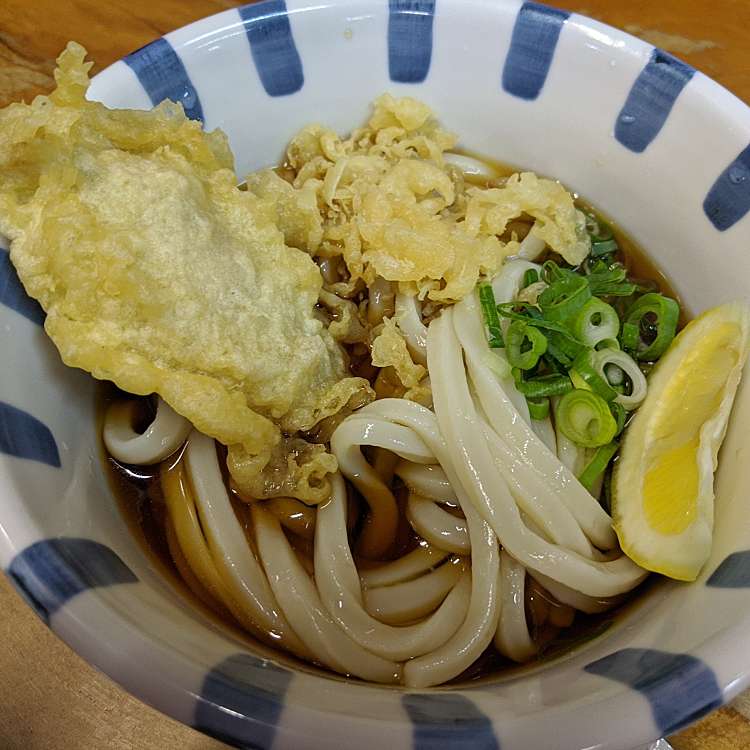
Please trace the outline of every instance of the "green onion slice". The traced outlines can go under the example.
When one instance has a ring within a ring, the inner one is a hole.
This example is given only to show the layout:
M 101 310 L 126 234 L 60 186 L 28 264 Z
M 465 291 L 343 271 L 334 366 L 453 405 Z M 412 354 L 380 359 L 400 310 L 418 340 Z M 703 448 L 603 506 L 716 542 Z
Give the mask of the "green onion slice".
M 625 426 L 627 419 L 627 414 L 623 406 L 616 401 L 612 401 L 609 405 L 617 424 L 617 430 L 616 435 L 621 434 Z
M 597 350 L 606 349 L 620 349 L 620 342 L 616 339 L 611 339 L 607 338 L 609 339 L 604 339 L 597 343 L 595 347 Z
M 497 306 L 499 315 L 514 320 L 519 320 L 524 322 L 531 326 L 543 329 L 547 331 L 553 331 L 560 334 L 579 346 L 583 346 L 582 342 L 578 341 L 573 335 L 567 327 L 559 323 L 550 321 L 541 317 L 541 313 L 534 305 L 524 302 L 515 301 L 515 302 L 502 303 Z M 517 312 L 518 308 L 524 312 Z
M 547 350 L 550 356 L 556 360 L 564 369 L 568 369 L 579 354 L 585 350 L 585 346 L 569 336 L 564 335 L 558 332 L 551 331 L 546 334 L 548 343 Z
M 527 398 L 527 402 L 531 418 L 535 420 L 542 420 L 548 417 L 550 409 L 550 403 L 549 398 L 545 397 L 541 398 Z
M 530 268 L 525 271 L 521 287 L 522 289 L 527 287 L 539 280 L 539 275 L 536 269 Z
M 598 448 L 592 459 L 579 476 L 579 481 L 590 493 L 594 483 L 598 478 L 606 469 L 619 447 L 616 442 L 611 442 Z
M 594 366 L 599 374 L 609 383 L 606 373 L 612 366 L 616 366 L 630 382 L 630 393 L 625 392 L 619 393 L 624 384 L 614 384 L 618 394 L 614 400 L 629 411 L 636 409 L 646 397 L 647 389 L 647 381 L 638 364 L 624 351 L 613 349 L 604 349 L 593 353 Z
M 549 284 L 575 274 L 571 271 L 567 269 L 562 269 L 555 261 L 547 260 L 542 266 L 542 271 L 541 276 L 544 281 Z
M 536 366 L 540 358 L 547 351 L 547 339 L 541 331 L 523 321 L 513 320 L 506 333 L 506 352 L 510 366 L 524 370 L 530 370 Z
M 567 277 L 553 282 L 539 295 L 538 304 L 544 316 L 548 320 L 558 322 L 566 320 L 573 315 L 591 299 L 591 292 L 587 278 L 572 273 Z
M 569 439 L 581 446 L 594 448 L 605 445 L 611 442 L 615 436 L 617 428 L 617 424 L 606 401 L 591 391 L 586 390 L 574 389 L 563 396 L 556 411 L 556 425 Z
M 549 374 L 525 380 L 520 377 L 516 377 L 516 389 L 530 399 L 538 399 L 552 396 L 563 395 L 573 390 L 573 386 L 570 379 L 567 375 Z M 520 374 L 520 371 L 515 374 Z
M 678 304 L 674 299 L 652 292 L 641 296 L 628 310 L 623 328 L 623 346 L 634 352 L 637 360 L 654 361 L 664 353 L 676 335 L 680 309 Z
M 616 252 L 619 248 L 619 247 L 615 239 L 597 240 L 592 239 L 592 244 L 591 255 L 594 257 L 599 257 Z
M 606 401 L 612 401 L 618 394 L 612 387 L 608 381 L 602 368 L 599 367 L 599 353 L 592 349 L 587 349 L 580 354 L 574 361 L 570 374 L 571 379 L 575 384 L 577 379 L 584 382 L 589 390 L 591 390 Z
M 598 260 L 593 266 L 587 278 L 593 296 L 631 296 L 641 289 L 637 284 L 627 281 L 627 272 L 624 266 L 618 263 L 608 264 Z
M 572 322 L 571 329 L 574 335 L 586 345 L 593 348 L 601 341 L 607 339 L 616 339 L 619 332 L 620 322 L 616 311 L 612 306 L 597 298 L 591 298 L 576 314 Z
M 489 283 L 484 283 L 479 285 L 479 298 L 485 324 L 488 331 L 488 343 L 490 348 L 503 348 L 504 342 L 494 294 L 492 287 Z

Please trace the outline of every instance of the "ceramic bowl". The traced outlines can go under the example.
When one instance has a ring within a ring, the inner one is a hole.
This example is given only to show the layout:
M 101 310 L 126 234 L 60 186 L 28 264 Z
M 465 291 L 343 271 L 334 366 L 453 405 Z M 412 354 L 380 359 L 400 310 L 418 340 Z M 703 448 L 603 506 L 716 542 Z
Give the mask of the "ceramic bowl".
M 696 584 L 660 584 L 604 633 L 559 658 L 536 667 L 468 686 L 410 692 L 324 676 L 254 646 L 193 608 L 138 545 L 121 516 L 103 472 L 95 420 L 95 384 L 86 374 L 65 368 L 43 331 L 43 311 L 25 296 L 4 252 L 0 252 L 0 564 L 33 608 L 65 642 L 139 698 L 187 724 L 239 746 L 258 748 L 499 748 L 629 748 L 674 731 L 721 705 L 750 683 L 750 518 L 745 501 L 750 469 L 750 445 L 743 439 L 750 419 L 750 388 L 740 392 L 717 475 L 714 553 Z M 429 103 L 467 149 L 561 179 L 619 223 L 649 252 L 693 311 L 734 298 L 750 301 L 750 110 L 730 93 L 677 59 L 633 37 L 585 17 L 515 0 L 274 0 L 227 11 L 171 33 L 126 57 L 95 77 L 89 96 L 114 107 L 146 108 L 166 97 L 182 102 L 190 116 L 227 131 L 240 173 L 277 162 L 290 135 L 312 120 L 345 132 L 365 120 L 371 99 L 385 91 L 419 97 Z

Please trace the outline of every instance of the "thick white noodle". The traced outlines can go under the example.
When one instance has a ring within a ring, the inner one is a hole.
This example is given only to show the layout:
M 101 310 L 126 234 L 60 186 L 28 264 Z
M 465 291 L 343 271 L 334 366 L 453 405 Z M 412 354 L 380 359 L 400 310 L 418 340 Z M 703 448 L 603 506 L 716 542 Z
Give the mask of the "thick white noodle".
M 559 503 L 555 497 L 548 492 L 546 487 L 535 473 L 530 470 L 528 462 L 516 456 L 498 434 L 482 419 L 481 426 L 497 468 L 505 479 L 520 511 L 530 517 L 539 528 L 539 532 L 548 540 L 566 547 L 587 556 L 592 556 L 593 552 L 592 546 L 574 517 L 566 507 Z
M 394 399 L 384 399 L 366 406 L 359 412 L 378 416 L 409 427 L 417 433 L 433 452 L 456 491 L 456 496 L 467 522 L 471 544 L 471 565 L 473 571 L 481 571 L 481 575 L 472 575 L 470 604 L 463 623 L 450 640 L 434 652 L 411 660 L 404 665 L 404 684 L 410 687 L 425 687 L 442 683 L 459 674 L 473 663 L 492 640 L 499 614 L 498 592 L 499 550 L 496 537 L 489 525 L 479 516 L 458 479 L 452 457 L 439 430 L 434 413 L 422 406 L 413 402 Z M 465 575 L 457 588 L 467 579 Z
M 533 657 L 537 649 L 529 633 L 525 611 L 525 582 L 526 572 L 524 567 L 502 550 L 500 568 L 500 617 L 494 639 L 495 646 L 500 653 L 512 660 L 521 663 Z
M 103 431 L 103 440 L 108 451 L 114 458 L 122 463 L 139 465 L 152 465 L 160 462 L 181 447 L 192 429 L 191 423 L 172 409 L 159 396 L 155 418 L 143 433 L 137 433 L 132 426 L 133 411 L 136 405 L 135 401 L 117 402 L 110 406 L 105 416 Z
M 530 568 L 527 573 L 560 602 L 588 614 L 598 614 L 610 610 L 624 600 L 622 596 L 602 598 L 589 597 L 549 578 Z
M 418 535 L 436 547 L 452 552 L 467 555 L 470 551 L 470 542 L 465 519 L 453 515 L 444 510 L 434 501 L 410 492 L 406 508 L 406 517 Z
M 466 567 L 465 563 L 459 558 L 455 558 L 439 567 L 435 570 L 415 579 L 390 586 L 363 590 L 363 601 L 367 612 L 382 622 L 395 625 L 413 622 L 428 615 L 436 609 L 458 582 Z
M 257 631 L 301 657 L 310 658 L 311 654 L 293 630 L 283 614 L 274 596 L 262 567 L 256 559 L 231 505 L 217 459 L 215 443 L 212 439 L 194 430 L 189 436 L 185 457 L 188 470 L 202 527 L 214 561 L 234 601 L 256 625 Z
M 469 156 L 452 152 L 445 152 L 442 157 L 446 163 L 455 166 L 465 174 L 470 176 L 491 179 L 495 179 L 499 177 L 499 171 L 488 163 L 482 160 Z
M 411 580 L 423 574 L 438 565 L 450 554 L 446 551 L 436 548 L 426 543 L 422 543 L 415 549 L 403 556 L 395 560 L 372 568 L 361 570 L 359 574 L 361 582 L 363 588 L 374 588 L 384 586 L 390 586 L 394 584 Z
M 549 416 L 540 420 L 530 419 L 530 426 L 535 433 L 553 454 L 557 452 L 557 436 Z
M 449 311 L 466 358 L 466 363 L 473 385 L 490 425 L 533 471 L 537 473 L 549 492 L 554 494 L 560 503 L 569 509 L 591 541 L 601 549 L 611 549 L 617 547 L 617 540 L 611 525 L 611 519 L 594 498 L 590 495 L 566 466 L 541 442 L 514 408 L 507 395 L 495 376 L 482 362 L 482 352 L 484 345 L 480 314 L 476 295 L 469 295 Z M 461 371 L 462 380 L 466 381 L 464 365 L 458 353 L 454 361 L 447 360 L 453 372 Z M 454 405 L 452 410 L 457 411 L 458 407 Z
M 434 463 L 435 459 L 431 452 L 421 439 L 409 429 L 380 420 L 375 420 L 363 417 L 358 413 L 343 421 L 333 434 L 331 441 L 332 452 L 338 457 L 343 456 L 347 459 L 350 455 L 362 457 L 360 446 L 366 445 L 384 448 L 409 461 L 426 464 Z
M 421 313 L 421 304 L 415 295 L 409 295 L 398 293 L 395 300 L 395 319 L 414 361 L 426 366 L 426 350 L 427 328 L 422 322 Z
M 529 261 L 537 260 L 543 253 L 546 248 L 546 242 L 534 234 L 532 229 L 521 242 L 517 255 L 520 258 Z
M 468 502 L 462 507 L 466 516 L 471 542 L 471 569 L 474 573 L 466 573 L 462 579 L 462 583 L 471 575 L 471 599 L 462 624 L 452 637 L 439 648 L 423 656 L 412 659 L 404 665 L 403 682 L 407 687 L 422 688 L 443 683 L 461 673 L 477 660 L 492 640 L 499 617 L 499 595 L 498 590 L 499 550 L 496 537 L 492 530 Z
M 398 682 L 400 678 L 400 665 L 374 655 L 347 637 L 329 615 L 322 604 L 316 587 L 299 561 L 282 530 L 278 519 L 257 503 L 252 506 L 252 518 L 260 557 L 273 592 L 282 610 L 297 633 L 318 661 L 343 674 L 353 674 L 367 680 L 384 683 Z
M 647 574 L 625 556 L 606 562 L 593 561 L 559 546 L 551 544 L 525 526 L 505 481 L 494 462 L 482 431 L 477 429 L 478 420 L 469 389 L 459 341 L 453 329 L 452 310 L 448 309 L 430 325 L 428 339 L 428 361 L 432 379 L 436 413 L 442 434 L 454 448 L 455 466 L 462 486 L 481 515 L 493 528 L 504 549 L 526 567 L 536 569 L 554 579 L 591 596 L 610 596 L 630 590 Z M 545 447 L 543 453 L 552 456 Z
M 430 499 L 441 502 L 454 502 L 456 496 L 444 471 L 439 465 L 420 465 L 401 460 L 395 467 L 394 473 L 399 476 L 410 490 Z
M 429 617 L 420 623 L 403 627 L 394 627 L 379 622 L 364 609 L 362 592 L 358 575 L 349 547 L 346 530 L 346 492 L 342 476 L 337 474 L 332 478 L 332 497 L 319 507 L 315 543 L 315 579 L 323 602 L 331 616 L 354 641 L 383 658 L 399 661 L 431 652 L 447 641 L 464 619 L 469 597 L 456 585 L 439 608 Z
M 283 526 L 302 538 L 310 540 L 314 539 L 314 529 L 316 516 L 314 508 L 306 505 L 296 498 L 284 497 L 277 497 L 264 502 L 264 508 L 277 517 Z

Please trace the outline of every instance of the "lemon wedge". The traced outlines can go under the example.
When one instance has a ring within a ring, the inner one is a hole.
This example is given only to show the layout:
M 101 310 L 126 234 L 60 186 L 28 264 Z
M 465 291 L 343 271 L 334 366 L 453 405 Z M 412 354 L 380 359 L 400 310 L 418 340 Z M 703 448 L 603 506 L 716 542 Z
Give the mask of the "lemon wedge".
M 732 406 L 748 351 L 748 333 L 750 329 L 750 309 L 742 303 L 730 303 L 709 310 L 688 324 L 674 340 L 649 377 L 648 395 L 628 427 L 614 472 L 612 484 L 612 506 L 613 524 L 624 553 L 643 568 L 680 580 L 694 581 L 710 554 L 714 511 L 713 477 Z

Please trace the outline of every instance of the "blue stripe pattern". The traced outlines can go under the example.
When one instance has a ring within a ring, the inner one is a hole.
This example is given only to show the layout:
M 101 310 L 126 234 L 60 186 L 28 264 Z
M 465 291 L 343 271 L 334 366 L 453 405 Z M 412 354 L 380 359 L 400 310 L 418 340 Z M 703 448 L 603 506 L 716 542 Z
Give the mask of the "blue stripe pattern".
M 271 747 L 284 703 L 284 696 L 293 675 L 290 671 L 246 653 L 239 653 L 228 658 L 210 671 L 204 680 L 196 706 L 194 728 L 206 734 L 236 747 L 264 750 Z
M 188 117 L 192 119 L 203 121 L 204 117 L 201 102 L 197 91 L 193 85 L 180 58 L 166 39 L 160 38 L 123 58 L 125 63 L 134 71 L 155 107 L 166 98 L 182 104 Z
M 28 296 L 18 277 L 17 273 L 11 262 L 9 252 L 0 249 L 0 302 L 38 325 L 44 325 L 45 313 L 37 301 Z
M 472 701 L 461 695 L 453 693 L 407 694 L 402 695 L 402 703 L 413 724 L 413 742 L 414 750 L 438 750 L 449 747 L 455 750 L 499 750 L 499 744 L 493 730 L 490 719 L 478 709 Z
M 433 38 L 433 23 L 435 8 L 435 0 L 389 0 L 388 44 L 389 70 L 390 79 L 395 82 L 406 83 L 421 83 L 426 79 L 431 65 Z
M 570 13 L 533 2 L 524 2 L 520 10 L 514 26 L 509 51 L 506 58 L 502 75 L 502 87 L 507 93 L 526 100 L 535 100 L 540 94 L 546 81 L 554 56 L 560 33 L 565 22 L 570 17 Z
M 750 145 L 739 154 L 739 155 L 722 173 L 711 188 L 703 204 L 704 212 L 715 228 L 721 231 L 726 231 L 743 218 L 750 210 Z
M 12 456 L 39 462 L 57 468 L 61 466 L 60 456 L 56 442 L 49 428 L 42 422 L 28 413 L 7 403 L 0 401 L 0 452 Z
M 637 78 L 617 119 L 615 127 L 615 138 L 624 146 L 635 153 L 642 153 L 658 135 L 667 119 L 679 95 L 695 73 L 692 67 L 659 49 L 654 49 L 651 58 Z
M 706 585 L 710 587 L 723 588 L 746 588 L 750 587 L 750 549 L 733 553 L 726 557 L 707 580 Z
M 304 86 L 304 74 L 301 60 L 293 38 L 286 6 L 284 0 L 268 0 L 238 8 L 243 21 L 253 60 L 261 82 L 267 94 L 273 97 L 289 95 L 298 91 Z
M 28 547 L 13 559 L 7 572 L 12 581 L 40 617 L 49 624 L 50 617 L 61 607 L 78 594 L 88 589 L 123 583 L 135 583 L 138 579 L 113 550 L 98 542 L 83 538 L 57 538 L 40 541 Z
M 705 715 L 722 704 L 722 695 L 713 671 L 701 660 L 688 654 L 672 653 L 642 648 L 625 648 L 585 666 L 585 671 L 621 682 L 640 692 L 648 699 L 656 725 L 662 735 L 669 734 Z

